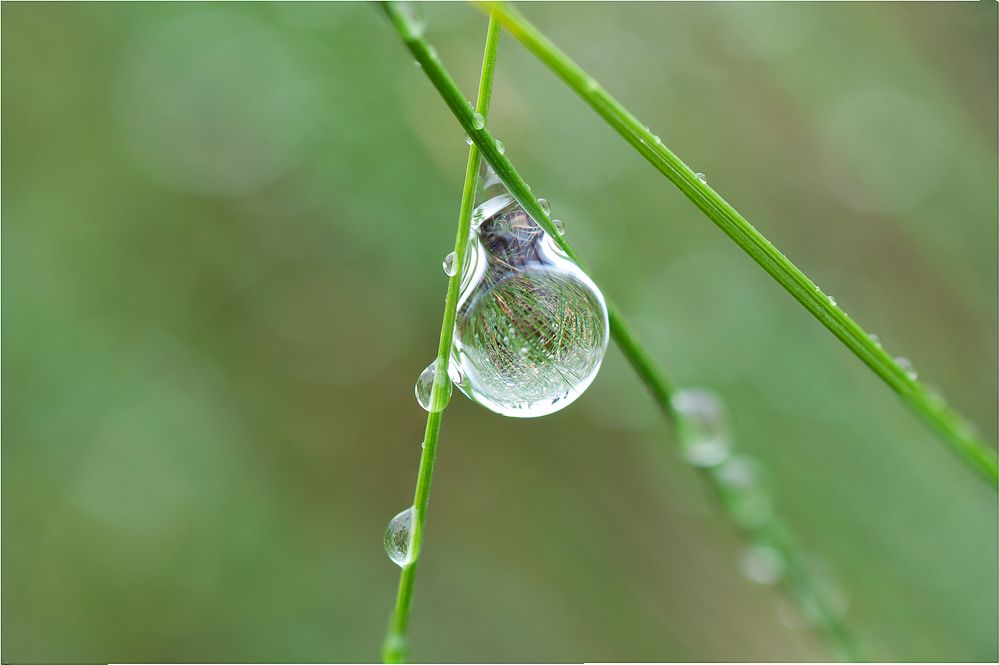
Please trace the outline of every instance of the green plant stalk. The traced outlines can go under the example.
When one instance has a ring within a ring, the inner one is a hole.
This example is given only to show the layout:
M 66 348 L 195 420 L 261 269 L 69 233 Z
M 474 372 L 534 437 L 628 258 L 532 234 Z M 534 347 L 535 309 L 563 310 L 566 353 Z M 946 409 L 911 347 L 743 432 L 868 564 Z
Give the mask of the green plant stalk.
M 900 396 L 903 401 L 937 432 L 945 443 L 984 477 L 994 489 L 999 489 L 999 470 L 996 453 L 977 437 L 971 425 L 944 402 L 941 397 L 918 381 L 841 309 L 737 211 L 670 150 L 643 124 L 518 12 L 502 2 L 480 2 L 481 6 L 492 12 L 509 32 L 571 88 L 647 160 L 668 179 L 712 221 Z
M 511 162 L 497 149 L 495 140 L 482 122 L 479 127 L 470 105 L 448 74 L 433 49 L 393 2 L 383 2 L 383 7 L 405 43 L 454 115 L 513 196 L 566 253 L 582 266 L 579 257 L 555 228 L 551 221 Z M 676 387 L 640 342 L 612 302 L 607 301 L 612 336 L 676 431 L 681 417 L 674 408 L 672 400 Z M 847 657 L 854 653 L 850 640 L 840 621 L 817 599 L 808 607 L 815 616 L 815 623 L 837 654 Z M 792 563 L 801 559 L 794 550 L 789 550 L 788 557 L 793 575 L 786 584 L 790 596 L 800 604 L 811 584 L 806 571 Z M 405 634 L 405 620 L 397 629 L 394 617 L 385 649 Z M 408 606 L 410 590 L 402 588 L 407 578 L 404 570 L 397 607 Z M 720 488 L 714 475 L 707 473 L 715 488 Z M 393 654 L 387 651 L 386 660 Z
M 417 565 L 422 545 L 432 478 L 443 412 L 450 395 L 451 385 L 447 370 L 452 348 L 452 343 L 461 278 L 461 271 L 468 246 L 472 210 L 475 197 L 480 157 L 478 149 L 474 143 L 469 150 L 454 246 L 456 273 L 449 278 L 438 348 L 431 402 L 433 410 L 428 415 L 413 504 L 415 512 L 410 543 L 410 563 L 401 570 L 396 601 L 382 649 L 382 657 L 385 662 L 402 662 L 406 659 L 408 626 Z M 500 29 L 496 21 L 490 17 L 485 45 L 476 110 L 484 118 L 488 115 Z M 404 33 L 412 29 L 411 23 L 393 7 L 386 7 L 387 11 L 397 29 Z

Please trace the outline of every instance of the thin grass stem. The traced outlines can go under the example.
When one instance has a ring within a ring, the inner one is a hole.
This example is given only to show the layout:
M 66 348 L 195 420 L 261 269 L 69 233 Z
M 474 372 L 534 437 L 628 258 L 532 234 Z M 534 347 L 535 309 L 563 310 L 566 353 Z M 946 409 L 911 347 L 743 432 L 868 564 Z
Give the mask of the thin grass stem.
M 408 627 L 416 572 L 422 544 L 443 410 L 436 410 L 428 414 L 413 504 L 414 516 L 410 546 L 409 563 L 401 571 L 396 601 L 382 649 L 382 659 L 388 663 L 404 662 L 408 648 Z M 438 348 L 431 402 L 435 405 L 445 405 L 451 387 L 447 372 L 451 352 L 462 267 L 468 245 L 472 211 L 476 190 L 480 157 L 479 150 L 473 142 L 469 150 L 454 246 L 454 263 L 459 269 L 449 278 Z M 496 56 L 500 32 L 499 24 L 490 17 L 487 33 L 480 78 L 476 111 L 483 118 L 487 117 L 491 95 Z M 385 9 L 393 23 L 401 34 L 419 34 L 418 27 L 394 6 L 386 4 Z
M 972 425 L 945 402 L 940 395 L 917 380 L 913 371 L 900 365 L 878 342 L 855 322 L 827 295 L 733 207 L 662 143 L 659 138 L 516 10 L 501 2 L 480 2 L 481 6 L 494 13 L 509 32 L 571 88 L 616 131 L 672 183 L 727 235 L 863 362 L 869 367 L 917 414 L 933 428 L 950 449 L 976 470 L 995 489 L 999 489 L 999 470 L 996 453 L 978 437 Z

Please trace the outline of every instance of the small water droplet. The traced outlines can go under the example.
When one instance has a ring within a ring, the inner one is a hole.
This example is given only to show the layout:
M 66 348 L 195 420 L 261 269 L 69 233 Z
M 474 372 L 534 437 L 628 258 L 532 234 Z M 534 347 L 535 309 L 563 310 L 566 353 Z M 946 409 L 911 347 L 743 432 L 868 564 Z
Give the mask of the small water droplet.
M 781 580 L 787 568 L 787 561 L 781 552 L 768 545 L 755 544 L 748 547 L 744 552 L 740 560 L 740 571 L 749 580 L 762 585 L 773 585 Z
M 552 222 L 553 225 L 558 234 L 561 236 L 565 234 L 565 229 L 564 224 L 561 220 L 557 219 L 553 219 Z
M 732 447 L 728 430 L 726 417 L 721 402 L 710 391 L 695 389 L 684 389 L 675 394 L 672 399 L 672 405 L 679 417 L 677 422 L 680 441 L 685 459 L 691 464 L 701 467 L 710 467 L 721 463 L 730 455 Z
M 698 172 L 696 174 L 695 172 L 695 177 L 701 182 L 705 184 L 707 184 L 707 180 L 705 174 Z
M 833 296 L 829 295 L 827 297 L 827 301 L 828 301 L 830 305 L 835 306 L 837 305 L 837 303 Z
M 417 68 L 422 68 L 422 64 L 417 60 L 414 59 L 414 66 Z
M 413 562 L 412 556 L 413 552 L 412 543 L 416 512 L 415 507 L 410 507 L 394 516 L 388 524 L 384 536 L 384 548 L 389 558 L 399 566 L 405 568 Z
M 544 198 L 538 198 L 537 201 L 539 205 L 546 215 L 550 215 L 551 211 L 551 207 L 549 201 Z
M 714 477 L 725 505 L 736 521 L 745 528 L 755 528 L 767 521 L 772 515 L 774 502 L 764 470 L 760 464 L 745 456 L 731 456 L 721 464 L 712 468 Z
M 457 272 L 456 257 L 456 253 L 453 251 L 448 254 L 445 257 L 442 264 L 445 274 L 450 277 L 454 276 Z
M 436 395 L 434 389 L 434 380 L 437 363 L 436 359 L 422 371 L 415 385 L 415 395 L 420 406 L 429 412 L 438 412 L 443 410 L 449 402 L 452 392 L 452 384 L 450 379 L 445 379 L 446 387 L 441 395 Z
M 895 358 L 895 362 L 902 368 L 906 375 L 911 380 L 917 380 L 918 375 L 910 359 L 901 356 Z
M 474 129 L 479 130 L 483 129 L 485 125 L 485 121 L 482 115 L 477 112 L 473 112 L 472 124 Z
M 871 341 L 879 348 L 882 346 L 881 341 L 878 335 L 871 332 L 868 336 Z
M 464 138 L 465 138 L 465 143 L 470 146 L 475 142 L 473 140 L 467 133 Z
M 422 36 L 424 32 L 426 24 L 426 20 L 420 3 L 407 1 L 398 3 L 395 5 L 404 19 L 404 23 L 410 35 L 416 37 Z
M 500 154 L 504 154 L 505 152 L 505 147 L 503 143 L 498 139 L 495 140 L 495 145 L 497 150 Z

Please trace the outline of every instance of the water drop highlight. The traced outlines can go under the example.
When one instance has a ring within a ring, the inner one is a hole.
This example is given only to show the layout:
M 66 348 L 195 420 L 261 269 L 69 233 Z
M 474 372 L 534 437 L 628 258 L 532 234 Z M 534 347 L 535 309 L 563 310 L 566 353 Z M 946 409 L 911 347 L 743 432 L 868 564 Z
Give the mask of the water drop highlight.
M 672 405 L 678 416 L 677 423 L 680 442 L 684 457 L 690 464 L 700 467 L 711 467 L 719 464 L 729 457 L 732 447 L 726 415 L 719 399 L 709 391 L 697 389 L 686 389 L 678 392 L 671 400 Z
M 701 182 L 705 184 L 707 184 L 707 180 L 705 174 L 698 172 L 696 174 L 695 172 L 695 177 Z
M 782 553 L 769 545 L 754 544 L 747 548 L 742 555 L 739 566 L 742 573 L 749 580 L 762 585 L 771 585 L 777 583 L 783 578 L 787 565 L 787 561 Z
M 442 395 L 434 395 L 434 378 L 438 361 L 435 360 L 422 371 L 415 385 L 415 392 L 416 398 L 421 407 L 429 412 L 438 412 L 443 410 L 447 405 L 452 394 L 452 384 L 449 378 L 445 379 L 446 387 Z
M 544 198 L 538 198 L 537 201 L 539 205 L 545 214 L 546 215 L 550 215 L 551 211 L 551 206 L 548 200 Z
M 483 129 L 485 125 L 485 121 L 482 115 L 477 112 L 473 112 L 472 123 L 474 129 L 479 130 Z
M 593 381 L 601 365 L 609 339 L 607 308 L 600 290 L 502 186 L 483 161 L 482 187 L 475 214 L 481 220 L 470 241 L 468 258 L 463 268 L 450 371 L 452 380 L 466 396 L 494 412 L 513 417 L 537 417 L 558 411 L 575 401 Z
M 505 147 L 503 143 L 498 139 L 495 140 L 495 146 L 500 155 L 505 153 Z
M 727 460 L 711 469 L 720 494 L 727 509 L 736 521 L 745 528 L 750 529 L 758 527 L 769 520 L 773 515 L 774 501 L 768 478 L 764 469 L 756 461 L 744 456 L 731 456 Z
M 415 507 L 410 507 L 394 516 L 388 524 L 384 536 L 384 548 L 389 558 L 399 566 L 405 568 L 413 562 L 413 553 L 412 542 L 416 513 Z
M 905 357 L 898 357 L 894 359 L 898 366 L 902 368 L 908 378 L 913 381 L 917 379 L 918 375 L 911 361 Z
M 553 225 L 558 234 L 561 236 L 565 234 L 565 228 L 564 224 L 561 220 L 557 219 L 553 219 L 552 222 Z
M 442 263 L 443 269 L 446 275 L 450 277 L 454 276 L 457 272 L 456 257 L 456 253 L 453 251 L 446 255 Z

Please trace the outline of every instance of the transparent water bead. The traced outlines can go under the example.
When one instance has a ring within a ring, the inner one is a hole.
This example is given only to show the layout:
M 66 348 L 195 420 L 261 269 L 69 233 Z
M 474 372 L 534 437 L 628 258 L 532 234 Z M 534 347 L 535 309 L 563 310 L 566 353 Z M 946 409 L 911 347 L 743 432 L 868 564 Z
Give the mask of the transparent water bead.
M 551 211 L 551 206 L 548 200 L 544 198 L 538 198 L 537 201 L 539 205 L 546 215 L 550 215 Z
M 469 253 L 463 269 L 450 370 L 452 380 L 466 396 L 498 414 L 516 417 L 536 417 L 558 411 L 576 400 L 595 378 L 604 356 L 609 338 L 607 309 L 601 292 L 585 273 L 560 250 L 553 240 L 504 189 L 487 166 L 480 180 L 482 187 L 475 216 L 480 221 L 470 241 Z
M 483 129 L 485 125 L 485 121 L 483 116 L 477 112 L 473 112 L 472 124 L 475 130 L 479 130 Z
M 762 585 L 771 585 L 780 581 L 783 577 L 787 567 L 787 562 L 783 554 L 778 550 L 768 545 L 756 544 L 750 546 L 744 551 L 740 561 L 740 571 L 749 580 Z
M 559 235 L 561 236 L 565 234 L 565 228 L 564 224 L 561 220 L 557 219 L 552 219 L 552 223 L 556 230 Z
M 426 25 L 426 21 L 421 4 L 418 2 L 406 1 L 408 2 L 400 2 L 396 4 L 397 9 L 404 19 L 404 24 L 409 34 L 415 37 L 419 37 L 423 35 Z
M 712 469 L 721 497 L 731 515 L 744 528 L 756 528 L 768 521 L 773 515 L 774 501 L 768 475 L 759 463 L 745 456 L 732 456 Z
M 912 363 L 907 357 L 895 357 L 895 361 L 903 370 L 909 379 L 915 380 L 919 377 Z
M 705 175 L 705 174 L 698 172 L 696 174 L 695 172 L 695 177 L 701 182 L 705 184 L 707 184 L 707 179 Z
M 453 251 L 446 255 L 442 263 L 443 269 L 446 275 L 450 277 L 455 275 L 457 272 L 456 257 L 456 253 Z
M 410 507 L 394 516 L 388 524 L 384 536 L 384 548 L 389 558 L 400 567 L 406 567 L 412 563 L 412 541 L 416 512 L 415 507 Z
M 711 392 L 699 389 L 685 389 L 676 393 L 672 399 L 672 405 L 680 417 L 677 422 L 681 447 L 685 458 L 691 464 L 701 467 L 710 467 L 719 464 L 730 456 L 732 448 L 725 411 L 719 399 Z
M 495 145 L 497 150 L 500 154 L 504 154 L 505 152 L 505 147 L 503 143 L 498 139 L 495 140 Z
M 422 371 L 415 385 L 415 392 L 416 398 L 421 407 L 430 412 L 438 412 L 443 410 L 447 405 L 453 392 L 451 380 L 447 380 L 445 393 L 434 400 L 433 387 L 437 361 L 435 360 Z

